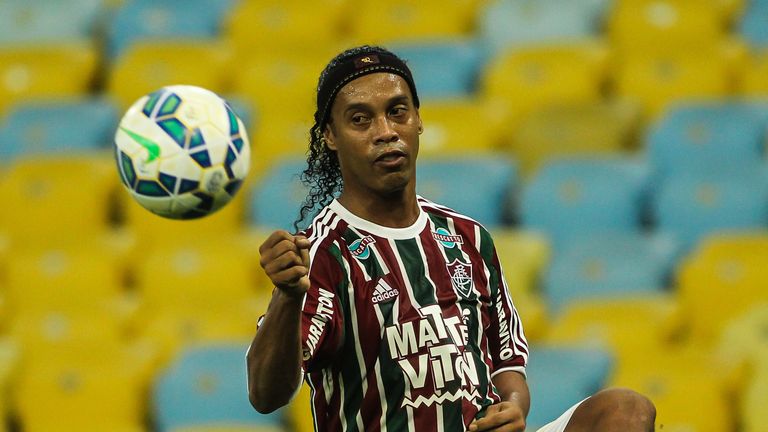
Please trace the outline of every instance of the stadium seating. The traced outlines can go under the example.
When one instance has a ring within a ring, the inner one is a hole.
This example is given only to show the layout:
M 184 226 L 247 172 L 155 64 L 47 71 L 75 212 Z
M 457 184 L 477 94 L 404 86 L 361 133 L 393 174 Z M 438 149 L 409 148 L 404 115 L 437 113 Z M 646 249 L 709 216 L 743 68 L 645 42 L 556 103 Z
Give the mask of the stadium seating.
M 489 61 L 482 74 L 479 92 L 483 98 L 504 102 L 510 113 L 508 121 L 515 123 L 534 109 L 552 104 L 559 104 L 583 102 L 595 102 L 600 100 L 606 77 L 608 54 L 607 46 L 598 41 L 582 41 L 511 48 L 499 53 Z
M 185 350 L 163 371 L 159 375 L 152 390 L 152 410 L 155 422 L 159 431 L 171 431 L 182 427 L 209 426 L 279 426 L 282 419 L 282 410 L 268 415 L 258 414 L 249 404 L 245 385 L 246 371 L 244 359 L 247 343 L 238 344 L 216 344 L 202 345 Z
M 740 96 L 753 97 L 758 97 L 768 95 L 768 49 L 753 49 L 746 58 L 743 66 L 737 71 L 739 92 Z
M 504 223 L 504 204 L 509 201 L 517 181 L 516 170 L 513 162 L 500 155 L 478 155 L 472 156 L 435 158 L 426 158 L 419 161 L 418 172 L 417 193 L 430 200 L 472 217 L 487 227 L 498 227 Z M 467 188 L 469 178 L 473 179 L 471 189 Z M 484 193 L 473 193 L 478 187 Z
M 649 121 L 654 121 L 671 103 L 684 98 L 726 98 L 734 88 L 733 78 L 732 51 L 737 48 L 716 46 L 691 50 L 676 53 L 656 52 L 645 53 L 641 52 L 631 52 L 616 59 L 611 65 L 612 86 L 615 93 L 620 97 L 633 99 L 641 103 L 644 117 Z
M 690 101 L 674 105 L 653 125 L 649 128 L 645 146 L 650 162 L 657 173 L 662 176 L 666 173 L 679 173 L 685 171 L 721 171 L 727 169 L 742 171 L 746 167 L 759 165 L 766 137 L 766 127 L 765 114 L 760 113 L 761 108 L 752 104 L 717 100 L 715 101 Z
M 745 432 L 756 432 L 764 430 L 768 427 L 768 416 L 766 412 L 765 407 L 768 402 L 768 351 L 763 347 L 760 351 L 760 361 L 752 374 L 751 378 L 743 395 L 743 399 L 738 412 L 741 418 L 741 430 Z
M 707 238 L 698 249 L 682 263 L 677 276 L 677 286 L 681 303 L 693 340 L 705 346 L 712 346 L 717 340 L 726 323 L 730 320 L 748 311 L 751 306 L 768 300 L 768 295 L 764 288 L 768 282 L 768 271 L 765 265 L 768 252 L 768 241 L 765 233 L 748 231 L 744 233 L 724 233 Z
M 643 164 L 628 158 L 573 158 L 553 161 L 543 166 L 537 174 L 527 182 L 520 198 L 520 218 L 525 228 L 540 230 L 547 234 L 557 250 L 559 245 L 573 235 L 607 231 L 639 231 L 641 214 L 646 186 L 647 170 Z
M 718 356 L 718 361 L 723 365 L 722 370 L 734 392 L 740 393 L 748 389 L 755 370 L 760 368 L 766 360 L 765 354 L 768 347 L 768 338 L 764 331 L 768 323 L 768 302 L 762 301 L 755 301 L 753 305 L 746 306 L 746 310 L 725 322 L 717 340 L 715 350 Z
M 734 431 L 733 412 L 730 408 L 731 403 L 725 390 L 717 363 L 708 353 L 690 349 L 668 347 L 658 352 L 647 352 L 643 355 L 620 362 L 607 385 L 630 388 L 648 397 L 656 407 L 656 430 L 693 430 L 707 432 Z
M 504 116 L 497 116 L 496 108 L 493 104 L 474 98 L 455 99 L 424 102 L 420 109 L 420 115 L 423 123 L 424 131 L 420 138 L 419 154 L 422 159 L 432 157 L 443 157 L 468 153 L 485 153 L 499 150 L 504 131 L 503 123 Z
M 428 0 L 417 2 L 402 0 L 383 2 L 375 0 L 363 0 L 354 4 L 355 19 L 348 21 L 350 37 L 355 42 L 379 44 L 412 40 L 469 35 L 473 27 L 476 8 L 479 2 L 475 0 L 452 0 L 448 2 L 437 0 Z
M 566 344 L 584 346 L 593 346 L 613 352 L 618 365 L 629 359 L 642 357 L 648 352 L 658 352 L 671 345 L 675 338 L 679 336 L 683 323 L 676 299 L 669 293 L 633 295 L 628 298 L 609 298 L 603 297 L 581 300 L 575 300 L 563 308 L 551 324 L 544 339 L 549 344 Z
M 555 419 L 574 404 L 596 392 L 607 382 L 614 364 L 612 357 L 607 351 L 593 348 L 542 345 L 531 347 L 531 362 L 526 369 L 528 382 L 533 403 L 527 420 L 528 427 L 534 430 Z
M 347 7 L 346 1 L 296 2 L 285 2 L 274 0 L 267 1 L 241 1 L 236 3 L 226 18 L 222 34 L 235 46 L 239 56 L 274 57 L 276 53 L 287 55 L 296 50 L 313 51 L 326 51 L 328 46 L 336 46 L 346 30 L 342 19 Z
M 673 234 L 687 247 L 692 247 L 704 236 L 717 230 L 743 230 L 763 227 L 768 219 L 768 203 L 765 199 L 768 194 L 765 172 L 744 169 L 740 172 L 719 172 L 711 166 L 709 172 L 692 174 L 680 173 L 672 173 L 661 185 L 653 198 L 653 210 L 656 228 Z
M 57 2 L 40 3 L 21 0 L 7 0 L 0 4 L 0 44 L 16 43 L 20 44 L 35 43 L 46 43 L 65 40 L 74 40 L 85 39 L 93 35 L 103 11 L 103 0 L 65 0 Z
M 464 38 L 447 38 L 426 41 L 395 44 L 389 45 L 390 49 L 406 61 L 414 76 L 414 80 L 417 84 L 419 99 L 424 102 L 434 99 L 466 98 L 474 95 L 477 79 L 486 59 L 485 49 L 477 40 Z
M 146 372 L 147 367 L 141 354 L 123 347 L 109 345 L 99 342 L 57 347 L 32 359 L 25 359 L 18 375 L 14 393 L 15 409 L 26 431 L 58 430 L 63 431 L 93 430 L 128 431 L 144 431 L 144 394 L 147 382 L 142 377 Z
M 47 154 L 89 154 L 106 149 L 113 138 L 117 123 L 117 110 L 109 101 L 102 99 L 69 99 L 30 103 L 19 103 L 5 117 L 4 125 L 0 129 L 0 157 L 6 163 L 19 156 Z
M 613 156 L 625 154 L 635 149 L 640 125 L 640 111 L 638 105 L 629 101 L 606 101 L 549 105 L 533 111 L 521 121 L 518 126 L 505 141 L 510 151 L 520 163 L 523 173 L 532 174 L 543 164 L 550 160 L 562 157 L 595 156 L 600 155 Z
M 610 1 L 600 0 L 496 0 L 489 3 L 482 11 L 478 19 L 478 33 L 491 50 L 495 52 L 511 47 L 593 38 L 599 36 Z
M 208 40 L 183 41 L 168 41 L 136 42 L 118 56 L 111 68 L 108 80 L 108 94 L 113 97 L 122 109 L 126 109 L 142 96 L 167 85 L 183 84 L 200 86 L 220 94 L 226 93 L 229 62 L 233 51 L 223 42 Z
M 756 1 L 750 3 L 744 12 L 738 26 L 738 33 L 751 45 L 757 47 L 764 47 L 768 46 L 768 30 L 764 24 L 768 18 L 768 5 L 764 2 Z
M 15 103 L 41 98 L 50 99 L 56 97 L 81 97 L 89 92 L 94 80 L 97 66 L 97 52 L 90 42 L 65 42 L 58 41 L 44 44 L 12 44 L 0 46 L 0 114 L 4 112 Z M 50 74 L 53 69 L 56 74 Z
M 299 159 L 282 159 L 265 173 L 261 180 L 260 184 L 255 187 L 250 198 L 250 214 L 249 219 L 251 224 L 274 229 L 285 229 L 293 232 L 292 223 L 299 215 L 299 210 L 308 192 L 307 188 L 300 182 L 299 176 L 307 164 Z M 312 220 L 306 219 L 299 224 L 299 229 L 304 229 Z
M 117 185 L 113 162 L 108 155 L 85 156 L 40 157 L 16 161 L 5 173 L 5 179 L 0 185 L 7 204 L 6 210 L 0 212 L 0 231 L 7 233 L 13 245 L 18 242 L 44 246 L 74 240 L 93 239 L 105 234 L 110 225 L 110 198 Z
M 659 234 L 654 237 L 641 235 L 636 232 L 593 232 L 580 237 L 576 236 L 562 243 L 543 276 L 542 284 L 546 298 L 554 313 L 558 313 L 567 305 L 576 300 L 583 299 L 614 298 L 627 298 L 660 293 L 669 283 L 670 264 L 675 253 L 672 241 Z
M 648 0 L 618 2 L 611 12 L 608 19 L 608 36 L 614 46 L 621 51 L 638 51 L 673 50 L 680 52 L 691 48 L 712 46 L 720 42 L 725 33 L 725 27 L 715 2 L 682 2 L 671 0 L 652 1 Z
M 233 3 L 232 1 L 202 0 L 183 1 L 179 0 L 166 1 L 161 3 L 150 0 L 134 0 L 120 3 L 108 25 L 107 32 L 108 41 L 106 53 L 109 58 L 113 59 L 119 56 L 134 43 L 138 41 L 156 42 L 160 40 L 177 39 L 207 39 L 216 37 L 219 33 L 225 15 Z

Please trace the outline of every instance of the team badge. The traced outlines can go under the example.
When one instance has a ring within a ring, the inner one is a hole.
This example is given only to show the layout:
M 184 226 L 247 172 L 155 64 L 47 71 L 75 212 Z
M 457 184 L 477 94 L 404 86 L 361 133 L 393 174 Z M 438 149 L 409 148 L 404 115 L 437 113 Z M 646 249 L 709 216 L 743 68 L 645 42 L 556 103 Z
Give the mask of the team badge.
M 370 250 L 369 245 L 375 243 L 375 239 L 370 236 L 366 236 L 351 243 L 348 247 L 352 255 L 359 259 L 367 259 L 370 255 Z
M 473 287 L 472 270 L 472 264 L 464 263 L 456 259 L 451 263 L 446 265 L 454 288 L 462 297 L 467 298 L 470 296 Z

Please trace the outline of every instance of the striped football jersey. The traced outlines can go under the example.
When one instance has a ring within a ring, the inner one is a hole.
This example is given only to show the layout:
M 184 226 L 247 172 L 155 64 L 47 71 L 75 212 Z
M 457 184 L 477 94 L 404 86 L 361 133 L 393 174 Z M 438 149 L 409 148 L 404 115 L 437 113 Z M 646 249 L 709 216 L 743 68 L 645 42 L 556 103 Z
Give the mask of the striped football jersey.
M 387 228 L 359 218 L 334 201 L 321 211 L 304 233 L 310 240 L 310 287 L 302 305 L 302 339 L 303 371 L 312 391 L 312 406 L 316 431 L 465 431 L 472 420 L 483 415 L 488 406 L 501 400 L 490 380 L 503 370 L 525 373 L 528 349 L 521 322 L 510 298 L 493 242 L 488 232 L 474 220 L 419 197 L 420 216 L 412 226 L 405 228 Z

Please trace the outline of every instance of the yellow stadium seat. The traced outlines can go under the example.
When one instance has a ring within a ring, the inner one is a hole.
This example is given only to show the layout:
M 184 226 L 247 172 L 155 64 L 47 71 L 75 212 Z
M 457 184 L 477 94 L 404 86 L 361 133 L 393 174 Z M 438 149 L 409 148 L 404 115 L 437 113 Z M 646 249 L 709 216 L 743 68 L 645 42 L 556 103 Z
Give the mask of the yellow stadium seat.
M 540 274 L 549 262 L 551 251 L 548 242 L 544 236 L 538 232 L 512 229 L 494 229 L 491 233 L 508 288 L 513 302 L 522 320 L 526 336 L 529 341 L 536 341 L 543 337 L 549 324 L 549 317 L 545 302 L 541 295 L 536 288 Z
M 353 40 L 379 44 L 387 42 L 453 36 L 469 35 L 473 28 L 475 17 L 475 10 L 479 2 L 475 0 L 452 0 L 448 1 L 430 0 L 415 2 L 404 0 L 399 0 L 384 2 L 376 0 L 364 0 L 357 2 L 348 2 L 350 9 L 349 14 L 355 18 L 349 20 L 350 32 Z
M 768 349 L 764 344 L 760 350 L 758 362 L 755 369 L 752 373 L 745 389 L 742 394 L 742 402 L 739 410 L 741 427 L 740 431 L 747 432 L 759 432 L 768 430 L 768 412 L 765 408 L 768 404 Z
M 320 73 L 335 52 L 327 47 L 310 51 L 306 46 L 282 51 L 278 49 L 246 60 L 233 75 L 233 91 L 254 103 L 253 111 L 257 113 L 254 123 L 250 125 L 251 141 L 258 151 L 252 151 L 252 170 L 257 177 L 277 159 L 289 155 L 302 155 L 307 152 L 309 141 L 309 130 L 314 122 L 313 116 L 315 109 L 315 91 Z
M 763 96 L 768 95 L 768 49 L 756 50 L 750 52 L 746 59 L 744 65 L 737 71 L 738 79 L 739 93 L 744 96 Z
M 591 102 L 562 105 L 552 105 L 535 110 L 521 121 L 509 140 L 508 146 L 519 162 L 524 173 L 533 173 L 543 163 L 557 157 L 569 157 L 581 155 L 615 154 L 629 151 L 635 149 L 640 127 L 640 110 L 637 104 L 625 100 Z
M 258 317 L 266 312 L 268 301 L 267 297 L 261 301 L 256 297 L 242 308 L 220 309 L 212 313 L 186 311 L 160 310 L 143 316 L 141 325 L 138 331 L 140 339 L 151 345 L 155 351 L 157 364 L 163 365 L 174 358 L 183 348 L 196 345 L 219 341 L 232 341 L 242 343 L 246 346 L 255 334 Z
M 345 0 L 327 0 L 312 2 L 303 2 L 270 0 L 266 1 L 250 0 L 241 2 L 233 8 L 224 27 L 224 32 L 237 51 L 239 58 L 260 59 L 263 55 L 272 56 L 276 53 L 285 54 L 297 49 L 309 51 L 324 50 L 327 46 L 337 44 L 344 31 L 342 18 L 345 6 Z
M 142 249 L 157 243 L 163 244 L 174 243 L 184 243 L 193 240 L 202 241 L 209 238 L 228 238 L 237 233 L 244 227 L 245 215 L 245 204 L 248 198 L 248 192 L 247 188 L 251 180 L 246 178 L 246 184 L 228 204 L 216 212 L 203 218 L 187 220 L 176 220 L 164 218 L 154 214 L 140 205 L 132 198 L 127 190 L 120 188 L 117 201 L 119 206 L 124 229 L 127 235 L 135 244 L 137 248 Z
M 548 343 L 558 343 L 588 345 L 609 349 L 615 354 L 619 363 L 625 360 L 643 356 L 646 352 L 659 350 L 670 343 L 679 332 L 681 324 L 678 304 L 672 296 L 660 294 L 628 298 L 581 300 L 573 302 L 562 311 L 551 324 L 545 339 Z
M 674 52 L 643 54 L 629 54 L 620 58 L 613 66 L 612 76 L 615 93 L 620 97 L 636 100 L 642 105 L 643 120 L 652 121 L 669 108 L 670 104 L 683 99 L 724 98 L 733 92 L 733 57 L 738 55 L 728 47 L 717 46 L 699 50 L 691 50 L 679 53 Z
M 39 98 L 49 99 L 84 95 L 91 90 L 97 66 L 97 50 L 89 43 L 55 43 L 40 45 L 5 45 L 0 48 L 0 113 L 5 112 L 13 103 Z
M 656 430 L 668 432 L 686 432 L 690 431 L 705 432 L 723 432 L 734 431 L 733 401 L 725 390 L 716 364 L 708 354 L 685 348 L 648 351 L 632 359 L 626 359 L 620 363 L 609 386 L 628 387 L 648 397 L 656 405 Z
M 287 410 L 287 418 L 293 432 L 313 432 L 315 431 L 311 405 L 311 390 L 307 384 L 303 383 L 298 393 L 290 403 Z
M 703 245 L 683 262 L 678 271 L 677 280 L 680 301 L 694 341 L 710 346 L 716 341 L 724 327 L 730 320 L 746 312 L 755 305 L 761 302 L 768 302 L 768 292 L 764 289 L 768 284 L 768 233 L 762 231 L 750 234 L 723 234 L 708 238 Z
M 34 314 L 42 312 L 71 312 L 88 313 L 100 310 L 117 313 L 124 287 L 123 280 L 124 275 L 119 256 L 106 249 L 94 247 L 58 247 L 53 245 L 48 248 L 31 248 L 17 247 L 7 261 L 7 273 L 6 277 L 8 304 L 14 314 Z
M 113 352 L 102 352 L 98 346 L 76 346 L 57 352 L 56 356 L 25 362 L 19 373 L 18 382 L 15 388 L 15 409 L 25 431 L 80 431 L 84 430 L 101 431 L 141 431 L 144 418 L 144 394 L 146 383 L 141 380 L 133 360 L 115 357 Z M 68 355 L 73 348 L 77 351 Z
M 91 157 L 71 157 L 67 156 L 31 158 L 16 161 L 5 174 L 0 189 L 6 203 L 0 215 L 0 231 L 7 233 L 13 245 L 17 242 L 27 245 L 40 243 L 49 244 L 53 241 L 81 240 L 104 234 L 109 229 L 112 198 L 118 183 L 113 161 L 107 154 Z
M 512 229 L 493 229 L 491 233 L 504 274 L 513 296 L 525 292 L 533 292 L 539 276 L 549 263 L 552 253 L 549 242 L 543 233 L 528 230 Z
M 710 46 L 719 42 L 725 34 L 726 28 L 719 8 L 728 8 L 725 4 L 719 6 L 713 1 L 638 0 L 618 2 L 608 18 L 608 32 L 612 45 L 622 52 L 677 49 L 682 50 L 693 49 Z
M 221 94 L 228 90 L 229 65 L 233 52 L 231 48 L 223 42 L 204 40 L 164 41 L 154 40 L 134 43 L 120 56 L 112 67 L 108 85 L 108 92 L 119 104 L 123 108 L 127 108 L 142 96 L 167 85 L 183 84 L 200 86 Z
M 453 100 L 429 101 L 422 104 L 419 111 L 424 125 L 424 131 L 420 139 L 419 155 L 430 156 L 443 156 L 447 154 L 489 152 L 498 149 L 502 133 L 501 119 L 494 119 L 492 106 L 476 99 L 457 99 Z
M 484 98 L 498 102 L 509 111 L 508 119 L 513 125 L 534 109 L 553 104 L 595 102 L 601 99 L 603 86 L 605 82 L 608 57 L 607 47 L 598 42 L 587 41 L 550 45 L 533 46 L 509 49 L 496 56 L 486 68 L 481 77 L 481 93 Z
M 150 311 L 165 311 L 170 310 L 198 312 L 224 310 L 243 305 L 257 294 L 253 277 L 258 261 L 253 258 L 252 251 L 240 245 L 236 240 L 215 241 L 209 238 L 206 242 L 189 242 L 185 244 L 158 243 L 149 248 L 143 249 L 136 262 L 136 287 L 143 309 Z
M 768 359 L 764 354 L 768 353 L 768 335 L 765 334 L 765 330 L 768 326 L 768 302 L 763 302 L 753 306 L 746 312 L 728 321 L 717 341 L 716 351 L 719 360 L 723 365 L 723 374 L 727 377 L 729 385 L 737 392 L 742 390 L 749 385 L 749 381 L 756 368 Z

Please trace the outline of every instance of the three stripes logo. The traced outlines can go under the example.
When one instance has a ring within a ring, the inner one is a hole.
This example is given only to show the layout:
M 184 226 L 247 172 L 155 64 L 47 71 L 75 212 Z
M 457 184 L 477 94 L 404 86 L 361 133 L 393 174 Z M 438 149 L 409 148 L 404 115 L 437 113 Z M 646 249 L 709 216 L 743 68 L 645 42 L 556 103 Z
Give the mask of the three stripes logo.
M 375 288 L 371 299 L 374 304 L 377 304 L 381 302 L 386 302 L 394 300 L 398 295 L 398 291 L 391 287 L 387 282 L 382 279 L 380 279 Z

